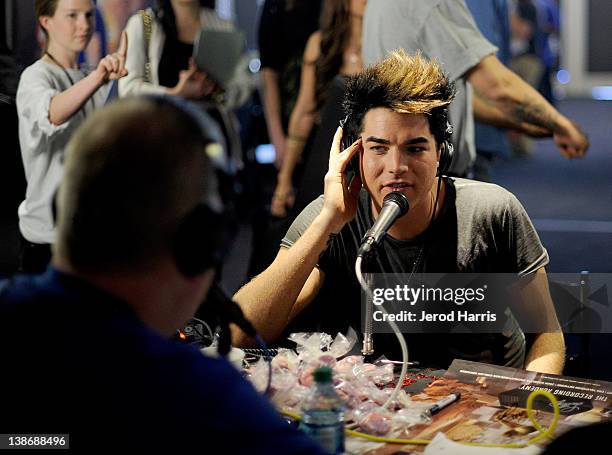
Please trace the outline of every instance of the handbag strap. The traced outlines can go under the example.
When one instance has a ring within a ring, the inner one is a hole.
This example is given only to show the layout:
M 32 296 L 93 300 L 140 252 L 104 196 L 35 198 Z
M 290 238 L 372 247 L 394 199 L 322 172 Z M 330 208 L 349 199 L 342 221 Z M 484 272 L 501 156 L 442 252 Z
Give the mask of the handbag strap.
M 151 83 L 151 66 L 149 56 L 149 47 L 151 39 L 152 31 L 152 20 L 150 15 L 145 10 L 141 9 L 138 12 L 142 19 L 145 41 L 145 73 L 144 77 L 146 82 Z

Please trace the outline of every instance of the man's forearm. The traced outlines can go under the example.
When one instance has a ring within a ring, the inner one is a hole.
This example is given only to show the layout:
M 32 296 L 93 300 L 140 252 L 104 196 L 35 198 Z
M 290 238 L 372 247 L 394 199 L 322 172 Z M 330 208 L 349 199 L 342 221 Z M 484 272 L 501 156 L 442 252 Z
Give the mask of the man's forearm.
M 520 122 L 507 115 L 494 105 L 483 97 L 474 89 L 473 104 L 474 116 L 476 121 L 501 128 L 508 129 L 513 129 L 519 131 L 532 137 L 536 137 L 540 138 L 552 136 L 552 131 L 545 128 L 536 126 L 526 122 Z
M 512 123 L 518 125 L 526 123 L 548 130 L 553 133 L 563 132 L 569 121 L 552 106 L 546 100 L 542 95 L 513 72 L 504 66 L 495 56 L 491 55 L 483 59 L 468 75 L 468 79 L 480 96 L 484 98 L 507 116 Z
M 562 332 L 551 332 L 549 333 L 542 333 L 537 335 L 529 352 L 525 364 L 525 369 L 544 373 L 555 374 L 561 374 L 563 370 L 565 351 L 565 345 Z
M 284 330 L 290 319 L 296 312 L 294 307 L 305 285 L 317 286 L 306 282 L 313 271 L 320 255 L 326 248 L 331 235 L 330 227 L 321 217 L 317 217 L 295 244 L 290 249 L 281 249 L 276 259 L 267 269 L 244 286 L 235 294 L 234 299 L 242 308 L 246 316 L 254 325 L 260 334 L 268 341 L 276 339 Z M 234 340 L 235 344 L 245 344 L 247 337 L 242 333 L 234 332 Z
M 561 114 L 551 105 L 532 87 L 517 76 L 511 73 L 513 88 L 510 89 L 516 91 L 516 97 L 508 98 L 502 105 L 508 103 L 508 112 L 515 121 L 531 124 L 548 130 L 552 133 L 561 133 L 565 131 L 569 120 Z

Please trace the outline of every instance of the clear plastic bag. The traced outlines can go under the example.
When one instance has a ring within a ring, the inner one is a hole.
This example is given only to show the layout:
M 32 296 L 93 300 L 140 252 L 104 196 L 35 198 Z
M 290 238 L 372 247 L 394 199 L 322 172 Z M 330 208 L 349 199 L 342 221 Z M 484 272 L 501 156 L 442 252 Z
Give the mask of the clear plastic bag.
M 376 407 L 362 414 L 360 419 L 357 422 L 361 430 L 369 434 L 380 436 L 386 436 L 392 429 L 392 420 L 393 414 L 387 410 L 381 407 Z

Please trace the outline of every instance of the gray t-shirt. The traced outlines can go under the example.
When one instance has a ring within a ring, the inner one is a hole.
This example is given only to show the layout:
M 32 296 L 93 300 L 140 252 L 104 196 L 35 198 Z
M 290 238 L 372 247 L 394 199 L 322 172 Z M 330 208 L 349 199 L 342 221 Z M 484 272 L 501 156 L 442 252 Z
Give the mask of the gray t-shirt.
M 549 263 L 548 255 L 523 207 L 513 194 L 497 185 L 456 178 L 447 181 L 447 196 L 439 216 L 426 231 L 414 239 L 405 242 L 386 236 L 375 261 L 369 261 L 368 273 L 411 273 L 416 260 L 418 273 L 515 273 L 526 276 Z M 318 266 L 325 274 L 325 285 L 317 301 L 313 302 L 296 321 L 294 329 L 336 331 L 350 326 L 360 328 L 360 288 L 354 273 L 354 264 L 361 239 L 374 222 L 369 194 L 362 190 L 356 217 L 335 236 L 319 259 Z M 443 336 L 409 335 L 407 340 L 411 350 L 419 359 L 445 366 L 456 357 L 522 368 L 525 351 L 525 335 L 517 328 L 511 333 Z M 323 199 L 322 195 L 306 207 L 293 223 L 282 242 L 281 247 L 289 248 L 303 234 L 322 208 Z M 387 353 L 392 352 L 398 343 L 391 338 L 388 343 L 384 341 L 376 347 Z M 374 338 L 390 338 L 377 333 Z M 415 343 L 416 339 L 429 341 Z M 452 336 L 452 343 L 447 340 Z
M 65 69 L 69 76 L 58 66 L 39 59 L 22 73 L 19 84 L 16 99 L 19 122 L 19 138 L 27 185 L 26 195 L 18 210 L 20 231 L 28 241 L 41 244 L 52 244 L 56 238 L 51 208 L 51 201 L 63 174 L 63 157 L 66 146 L 74 132 L 90 113 L 104 105 L 110 90 L 111 84 L 102 85 L 72 117 L 60 125 L 56 125 L 50 122 L 49 117 L 50 104 L 53 97 L 68 89 L 87 75 L 81 71 L 73 69 Z
M 370 0 L 367 5 L 364 18 L 362 43 L 364 63 L 370 65 L 384 59 L 390 51 L 402 48 L 410 55 L 420 50 L 426 58 L 438 61 L 451 80 L 456 82 L 457 95 L 449 110 L 450 118 L 454 131 L 452 142 L 455 151 L 449 172 L 455 175 L 464 175 L 470 168 L 475 158 L 474 127 L 471 86 L 463 78 L 464 74 L 479 63 L 485 56 L 496 53 L 497 49 L 481 34 L 463 0 Z

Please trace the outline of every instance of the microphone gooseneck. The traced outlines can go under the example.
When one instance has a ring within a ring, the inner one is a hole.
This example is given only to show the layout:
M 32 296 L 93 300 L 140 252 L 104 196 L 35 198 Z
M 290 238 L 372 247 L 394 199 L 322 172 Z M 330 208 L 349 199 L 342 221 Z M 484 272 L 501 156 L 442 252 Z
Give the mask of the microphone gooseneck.
M 361 278 L 361 265 L 364 258 L 374 251 L 376 246 L 381 242 L 388 230 L 398 218 L 406 214 L 409 209 L 409 203 L 406 195 L 400 192 L 391 192 L 384 197 L 381 211 L 373 226 L 368 230 L 363 239 L 357 255 L 357 277 Z M 363 335 L 362 353 L 365 357 L 374 353 L 374 343 L 372 335 L 372 323 L 373 303 L 371 295 L 367 294 L 365 305 L 365 321 Z M 364 289 L 368 289 L 370 285 L 360 281 L 360 283 Z

